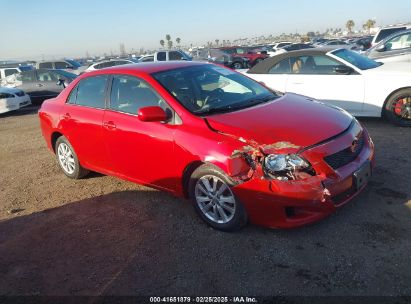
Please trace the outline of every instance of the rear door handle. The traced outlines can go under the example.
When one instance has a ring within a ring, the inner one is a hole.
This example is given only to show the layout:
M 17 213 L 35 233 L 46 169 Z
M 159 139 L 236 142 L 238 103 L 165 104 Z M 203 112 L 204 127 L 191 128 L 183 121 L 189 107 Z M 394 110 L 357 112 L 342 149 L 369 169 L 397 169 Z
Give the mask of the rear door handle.
M 43 84 L 39 83 L 38 82 L 37 87 L 43 87 Z
M 105 127 L 107 129 L 111 130 L 116 129 L 116 125 L 115 124 L 113 121 L 106 121 L 108 122 L 103 122 L 103 127 Z

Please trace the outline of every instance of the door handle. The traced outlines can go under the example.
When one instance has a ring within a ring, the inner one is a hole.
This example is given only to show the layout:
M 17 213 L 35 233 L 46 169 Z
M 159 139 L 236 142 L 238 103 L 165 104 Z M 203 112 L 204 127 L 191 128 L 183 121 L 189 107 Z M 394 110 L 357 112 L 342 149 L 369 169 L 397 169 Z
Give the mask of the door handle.
M 41 83 L 37 84 L 37 87 L 43 87 L 43 84 L 39 84 Z
M 294 82 L 291 84 L 296 85 L 301 85 L 305 83 L 301 82 Z
M 116 129 L 116 126 L 113 121 L 106 121 L 108 122 L 103 122 L 103 127 L 105 127 L 107 129 L 111 130 Z
M 71 118 L 71 115 L 68 113 L 66 113 L 62 115 L 63 119 L 67 120 Z

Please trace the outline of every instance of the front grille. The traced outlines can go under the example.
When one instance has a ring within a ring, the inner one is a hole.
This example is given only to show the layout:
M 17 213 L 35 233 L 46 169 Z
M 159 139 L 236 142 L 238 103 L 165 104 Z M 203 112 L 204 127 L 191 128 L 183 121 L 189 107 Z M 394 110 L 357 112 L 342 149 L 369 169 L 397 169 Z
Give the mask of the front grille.
M 352 147 L 349 147 L 345 149 L 331 155 L 325 157 L 324 159 L 327 163 L 329 165 L 334 169 L 337 169 L 346 165 L 351 162 L 355 160 L 361 152 L 364 146 L 364 134 L 362 133 L 358 139 L 357 147 L 356 147 L 355 151 L 352 151 Z
M 24 96 L 25 94 L 25 92 L 23 91 L 19 91 L 16 93 L 14 94 L 20 97 Z

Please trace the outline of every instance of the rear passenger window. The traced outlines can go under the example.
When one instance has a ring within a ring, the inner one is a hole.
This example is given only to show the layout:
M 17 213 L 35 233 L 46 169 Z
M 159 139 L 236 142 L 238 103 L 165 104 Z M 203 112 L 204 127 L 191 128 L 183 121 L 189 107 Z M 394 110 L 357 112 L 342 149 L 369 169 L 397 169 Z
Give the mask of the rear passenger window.
M 166 61 L 166 53 L 164 52 L 159 52 L 157 55 L 157 60 L 160 61 Z
M 3 72 L 5 73 L 5 77 L 15 74 L 19 72 L 17 69 L 7 69 Z
M 86 78 L 80 81 L 76 88 L 72 91 L 67 101 L 69 103 L 74 104 L 96 108 L 105 108 L 105 93 L 108 76 L 95 76 Z
M 142 107 L 151 106 L 160 106 L 166 109 L 166 104 L 158 94 L 144 81 L 132 76 L 126 76 L 118 75 L 113 77 L 110 102 L 110 108 L 117 111 L 132 114 L 137 114 L 139 109 Z
M 171 51 L 170 53 L 169 51 L 169 60 L 183 60 L 183 57 L 181 53 L 175 51 Z
M 39 68 L 50 69 L 54 68 L 52 67 L 52 63 L 50 62 L 43 62 L 39 64 Z
M 290 62 L 289 58 L 288 58 L 281 61 L 275 65 L 269 70 L 269 74 L 287 74 L 291 73 Z
M 55 69 L 66 69 L 68 68 L 68 64 L 65 62 L 55 62 Z

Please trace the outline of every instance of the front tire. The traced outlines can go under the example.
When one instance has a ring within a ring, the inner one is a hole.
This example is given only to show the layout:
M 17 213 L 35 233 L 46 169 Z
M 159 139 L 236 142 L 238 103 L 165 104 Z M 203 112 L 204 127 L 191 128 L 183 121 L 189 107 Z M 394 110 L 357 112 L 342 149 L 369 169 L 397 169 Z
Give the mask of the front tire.
M 407 127 L 411 127 L 411 87 L 406 89 L 402 89 L 390 96 L 385 105 L 383 113 L 384 117 L 390 122 L 400 126 Z
M 57 139 L 55 147 L 56 155 L 57 160 L 64 174 L 68 177 L 74 179 L 79 179 L 83 177 L 89 173 L 89 171 L 83 168 L 80 164 L 77 156 L 73 148 L 69 142 L 66 137 L 62 136 Z
M 241 202 L 237 199 L 231 189 L 235 184 L 225 173 L 218 168 L 214 166 L 206 164 L 201 166 L 194 171 L 189 182 L 189 195 L 200 218 L 213 228 L 224 231 L 234 231 L 239 229 L 246 225 L 247 221 L 247 215 L 244 207 Z
M 233 66 L 233 69 L 242 69 L 243 68 L 243 64 L 240 62 L 234 62 L 232 66 Z

